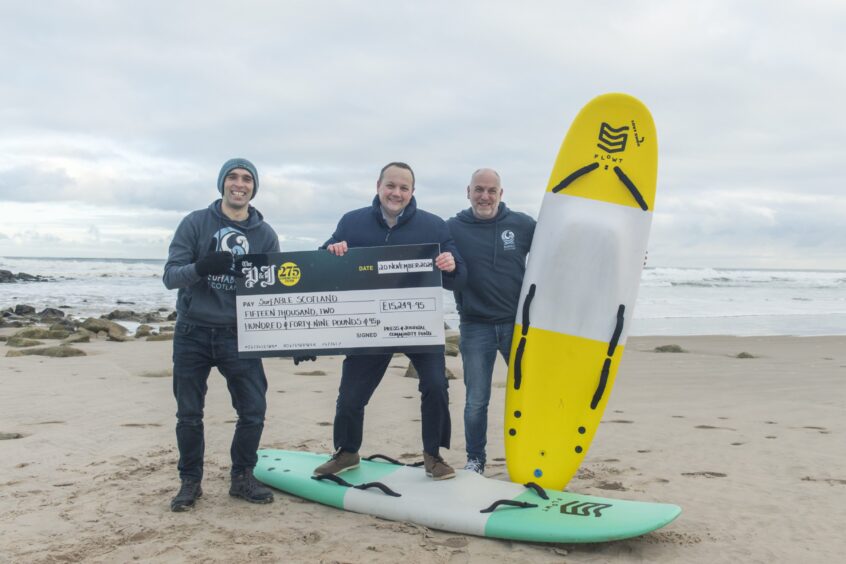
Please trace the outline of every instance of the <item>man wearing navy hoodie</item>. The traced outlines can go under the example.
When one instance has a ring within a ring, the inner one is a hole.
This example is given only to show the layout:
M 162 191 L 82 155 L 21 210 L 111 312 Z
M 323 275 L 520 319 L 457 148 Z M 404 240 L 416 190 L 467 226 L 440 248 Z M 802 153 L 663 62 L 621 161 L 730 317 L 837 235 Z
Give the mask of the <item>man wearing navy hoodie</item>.
M 226 378 L 233 406 L 238 416 L 230 452 L 232 461 L 230 495 L 254 503 L 269 503 L 273 501 L 273 493 L 254 478 L 253 473 L 265 416 L 267 383 L 261 359 L 240 359 L 238 355 L 235 295 L 235 277 L 239 275 L 238 257 L 248 253 L 267 253 L 279 251 L 278 237 L 259 211 L 249 204 L 259 189 L 259 179 L 255 166 L 247 159 L 235 158 L 225 162 L 219 172 L 217 187 L 222 197 L 204 209 L 189 213 L 179 225 L 170 246 L 162 280 L 168 289 L 177 289 L 177 317 L 173 345 L 173 390 L 177 404 L 176 436 L 180 455 L 178 465 L 181 487 L 171 502 L 171 511 L 188 511 L 202 494 L 204 447 L 203 411 L 208 377 L 213 366 Z
M 397 245 L 439 243 L 441 252 L 435 259 L 435 265 L 442 273 L 444 287 L 449 290 L 460 289 L 466 280 L 467 273 L 444 220 L 418 208 L 414 196 L 415 176 L 410 166 L 401 162 L 392 162 L 381 169 L 377 184 L 377 193 L 371 205 L 347 213 L 341 218 L 333 235 L 323 246 L 333 255 L 343 256 L 349 248 Z M 360 459 L 358 452 L 363 440 L 364 409 L 388 367 L 393 354 L 354 354 L 346 357 L 343 364 L 333 431 L 335 452 L 330 460 L 314 470 L 315 475 L 334 474 L 358 467 Z M 442 347 L 438 353 L 407 353 L 419 376 L 424 467 L 427 475 L 436 480 L 454 478 L 455 472 L 440 456 L 439 447 L 450 448 L 451 423 L 448 406 L 448 385 L 445 373 L 444 351 Z
M 464 413 L 467 462 L 465 469 L 484 474 L 486 458 L 487 413 L 491 390 L 491 381 L 497 350 L 508 363 L 516 313 L 528 254 L 533 237 L 536 221 L 527 215 L 510 210 L 501 200 L 503 193 L 499 174 L 491 169 L 483 168 L 473 172 L 467 194 L 471 207 L 450 218 L 447 222 L 456 244 L 468 267 L 468 280 L 465 287 L 454 292 L 460 319 L 460 342 L 466 391 L 466 400 Z

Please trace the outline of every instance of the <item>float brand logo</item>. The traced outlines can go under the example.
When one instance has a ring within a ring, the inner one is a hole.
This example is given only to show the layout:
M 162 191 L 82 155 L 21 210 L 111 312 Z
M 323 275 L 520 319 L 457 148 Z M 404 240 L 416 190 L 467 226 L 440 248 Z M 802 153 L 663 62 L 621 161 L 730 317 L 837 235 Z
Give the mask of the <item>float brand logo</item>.
M 278 278 L 281 283 L 286 286 L 294 286 L 300 281 L 301 275 L 301 271 L 298 265 L 293 262 L 284 262 L 279 268 L 277 275 Z
M 560 511 L 563 514 L 588 517 L 593 516 L 598 518 L 602 516 L 601 511 L 613 506 L 610 504 L 591 502 L 583 502 L 573 501 L 561 506 Z
M 629 126 L 623 126 L 619 128 L 615 128 L 606 122 L 603 122 L 600 128 L 597 146 L 598 147 L 608 153 L 617 153 L 625 150 L 628 137 Z

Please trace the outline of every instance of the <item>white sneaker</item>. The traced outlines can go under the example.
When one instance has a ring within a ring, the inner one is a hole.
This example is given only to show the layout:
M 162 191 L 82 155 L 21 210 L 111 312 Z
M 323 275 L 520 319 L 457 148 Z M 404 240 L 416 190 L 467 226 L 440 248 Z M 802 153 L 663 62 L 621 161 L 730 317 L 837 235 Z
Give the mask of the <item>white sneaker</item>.
M 483 475 L 485 466 L 483 462 L 475 459 L 469 459 L 464 467 L 464 470 L 468 470 L 474 472 L 478 474 Z

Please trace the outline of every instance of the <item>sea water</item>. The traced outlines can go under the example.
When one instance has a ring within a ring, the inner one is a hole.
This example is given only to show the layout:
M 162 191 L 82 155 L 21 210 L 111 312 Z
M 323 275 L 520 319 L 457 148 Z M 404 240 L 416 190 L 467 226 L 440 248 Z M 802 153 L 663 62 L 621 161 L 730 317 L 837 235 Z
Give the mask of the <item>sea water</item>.
M 841 335 L 846 334 L 846 271 L 646 267 L 643 277 L 629 335 Z M 70 259 L 1 257 L 0 269 L 50 277 L 51 282 L 21 282 L 0 285 L 0 309 L 22 304 L 32 305 L 39 311 L 46 307 L 62 308 L 68 314 L 78 317 L 98 316 L 116 309 L 126 309 L 143 312 L 165 309 L 172 312 L 177 292 L 166 290 L 161 281 L 164 260 L 120 259 Z M 444 291 L 445 319 L 450 326 L 457 328 L 458 318 L 452 294 Z

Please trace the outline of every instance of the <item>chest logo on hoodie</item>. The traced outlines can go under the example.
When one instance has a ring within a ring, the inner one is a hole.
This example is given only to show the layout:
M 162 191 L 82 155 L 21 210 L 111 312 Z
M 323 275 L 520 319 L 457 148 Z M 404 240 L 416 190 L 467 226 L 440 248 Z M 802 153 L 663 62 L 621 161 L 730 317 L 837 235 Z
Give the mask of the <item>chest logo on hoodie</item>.
M 516 236 L 514 232 L 510 230 L 506 230 L 501 233 L 501 237 L 503 244 L 504 250 L 516 250 Z
M 249 243 L 245 234 L 231 227 L 222 227 L 214 236 L 218 243 L 218 248 L 222 251 L 229 251 L 235 256 L 249 254 Z

